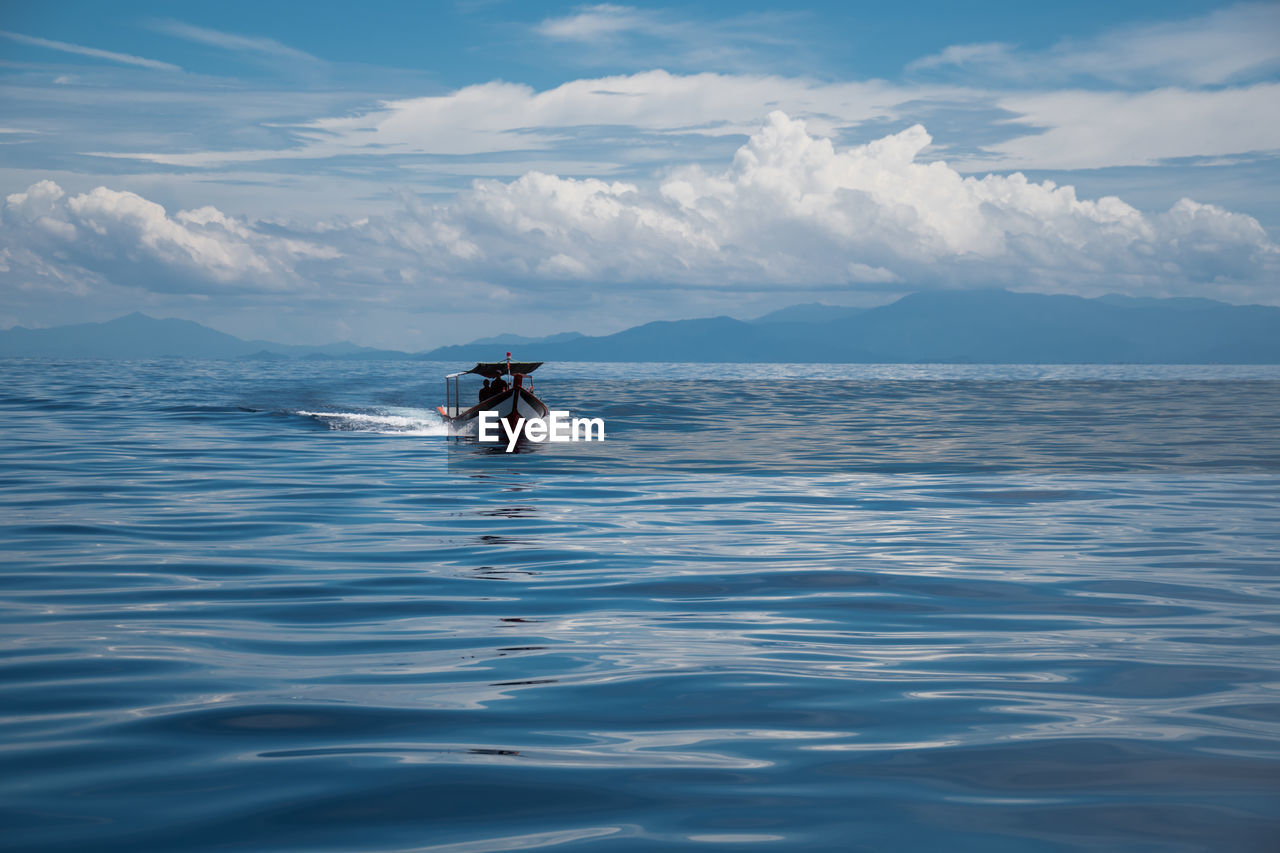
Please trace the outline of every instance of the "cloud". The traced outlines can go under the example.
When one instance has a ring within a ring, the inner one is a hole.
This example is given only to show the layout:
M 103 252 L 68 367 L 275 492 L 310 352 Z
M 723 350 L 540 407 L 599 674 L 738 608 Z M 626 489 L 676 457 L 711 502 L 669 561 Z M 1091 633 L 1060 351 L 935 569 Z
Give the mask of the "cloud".
M 451 227 L 453 245 L 467 245 L 466 257 L 438 243 L 434 262 L 476 274 L 476 259 L 486 275 L 508 279 L 579 279 L 592 282 L 674 283 L 707 288 L 770 285 L 881 285 L 899 280 L 916 286 L 1005 286 L 1084 291 L 1173 289 L 1207 295 L 1220 285 L 1265 287 L 1278 268 L 1277 250 L 1255 219 L 1184 200 L 1167 213 L 1150 218 L 1114 196 L 1082 201 L 1071 188 L 1029 181 L 1020 174 L 968 179 L 942 162 L 920 160 L 932 139 L 920 125 L 866 144 L 838 151 L 830 140 L 810 135 L 804 123 L 776 111 L 737 153 L 729 169 L 712 173 L 696 165 L 674 170 L 650 191 L 631 183 L 568 179 L 533 172 L 513 182 L 481 181 L 432 218 Z
M 1045 51 L 1025 51 L 1006 43 L 955 44 L 936 54 L 919 59 L 907 66 L 907 71 L 960 71 L 996 78 L 1003 84 L 1039 85 L 1071 79 L 1089 79 L 1123 85 L 1170 85 L 1211 86 L 1243 81 L 1280 68 L 1280 52 L 1275 47 L 1280 38 L 1280 5 L 1272 3 L 1250 3 L 1236 5 L 1194 18 L 1115 28 L 1091 39 L 1064 39 Z
M 0 248 L 30 250 L 62 280 L 137 282 L 152 289 L 203 294 L 250 293 L 403 305 L 407 311 L 512 296 L 544 308 L 676 290 L 683 294 L 825 289 L 866 290 L 1001 286 L 1050 292 L 1184 294 L 1273 302 L 1280 251 L 1254 218 L 1184 199 L 1162 214 L 1145 214 L 1118 198 L 1080 199 L 1071 187 L 1027 180 L 1022 174 L 967 177 L 928 155 L 932 138 L 919 124 L 863 145 L 840 148 L 782 112 L 773 112 L 722 169 L 688 164 L 640 182 L 577 179 L 532 171 L 512 181 L 481 180 L 446 203 L 430 205 L 406 195 L 402 208 L 353 221 L 252 223 L 207 206 L 170 215 L 159 205 L 137 195 L 101 187 L 73 197 L 48 180 L 6 198 Z M 31 262 L 3 280 L 36 276 Z
M 658 71 L 573 80 L 546 90 L 500 81 L 471 85 L 440 95 L 382 101 L 376 105 L 289 125 L 272 123 L 275 138 L 292 143 L 278 148 L 249 147 L 220 150 L 91 151 L 95 156 L 142 160 L 173 167 L 207 169 L 274 162 L 286 171 L 285 161 L 354 158 L 408 172 L 407 182 L 432 173 L 431 164 L 440 163 L 438 174 L 498 175 L 511 170 L 485 171 L 495 153 L 508 153 L 510 161 L 541 159 L 570 163 L 569 171 L 590 175 L 603 162 L 634 170 L 657 158 L 674 162 L 678 155 L 723 154 L 725 137 L 749 135 L 761 115 L 774 108 L 807 120 L 812 131 L 835 137 L 865 126 L 889 126 L 927 120 L 939 111 L 965 110 L 968 138 L 951 133 L 946 142 L 965 155 L 953 158 L 958 169 L 974 172 L 995 169 L 1068 169 L 1159 164 L 1183 158 L 1218 158 L 1280 151 L 1280 84 L 1272 82 L 1206 89 L 1172 87 L 1134 92 L 1112 89 L 979 91 L 943 85 L 898 85 L 883 81 L 833 82 L 773 75 L 703 73 L 684 75 Z M 971 126 L 978 114 L 991 124 L 980 130 Z M 987 44 L 983 49 L 997 53 L 1005 47 Z
M 792 114 L 810 117 L 817 130 L 834 132 L 847 123 L 895 118 L 903 101 L 954 93 L 949 87 L 903 89 L 880 81 L 834 83 L 767 75 L 700 74 L 680 75 L 658 70 L 643 73 L 574 80 L 540 92 L 527 85 L 499 81 L 468 86 L 444 95 L 384 101 L 372 109 L 307 122 L 294 128 L 302 143 L 294 148 L 271 150 L 205 151 L 178 153 L 113 153 L 105 156 L 139 158 L 170 165 L 204 167 L 259 160 L 345 156 L 466 155 L 584 147 L 583 142 L 609 135 L 616 147 L 620 129 L 632 154 L 644 154 L 643 135 L 720 137 L 749 134 L 770 104 L 782 104 Z M 659 146 L 648 146 L 649 156 Z
M 607 4 L 580 7 L 574 14 L 542 21 L 535 29 L 537 33 L 551 38 L 578 41 L 595 41 L 609 38 L 625 32 L 657 33 L 664 29 L 653 12 L 642 12 L 632 7 Z
M 240 35 L 193 25 L 170 19 L 150 22 L 151 28 L 175 37 L 235 52 L 255 54 L 267 57 L 309 63 L 318 63 L 322 61 L 306 52 L 291 47 L 269 37 Z
M 292 237 L 269 234 L 211 207 L 179 212 L 171 217 L 162 206 L 133 193 L 99 187 L 87 193 L 68 196 L 55 182 L 44 179 L 22 192 L 7 195 L 3 209 L 4 243 L 41 254 L 45 262 L 40 278 L 52 267 L 62 267 L 66 273 L 55 277 L 61 281 L 78 272 L 88 280 L 135 281 L 142 286 L 169 292 L 198 293 L 222 293 L 240 290 L 263 291 L 300 288 L 305 284 L 298 272 L 299 263 L 309 260 L 334 260 L 340 256 L 335 249 Z
M 809 17 L 804 13 L 763 12 L 699 17 L 667 9 L 643 9 L 614 3 L 578 6 L 571 14 L 545 19 L 532 28 L 535 34 L 570 48 L 559 59 L 577 64 L 616 66 L 621 62 L 652 68 L 753 72 L 764 66 L 776 69 L 803 66 L 810 60 L 811 42 L 799 35 L 797 25 Z
M 1013 63 L 1013 45 L 1001 42 L 986 42 L 952 45 L 947 47 L 940 52 L 917 59 L 907 65 L 907 71 L 966 66 L 986 66 L 1009 65 Z
M 179 66 L 170 63 L 58 41 L 31 36 L 0 30 L 0 36 L 17 42 L 43 48 L 102 59 L 114 62 L 157 70 L 182 72 Z
M 1157 165 L 1180 160 L 1213 161 L 1232 156 L 1280 154 L 1280 114 L 1274 107 L 1280 97 L 1280 84 L 1265 77 L 1280 69 L 1280 4 L 1245 3 L 1192 18 L 1116 28 L 1089 39 L 1065 39 L 1044 51 L 1027 51 L 1003 42 L 954 45 L 910 64 L 907 71 L 959 73 L 971 84 L 986 82 L 992 104 L 1010 117 L 1002 123 L 1009 128 L 1029 127 L 1031 131 L 985 145 L 982 153 L 957 162 L 967 171 L 985 168 L 1058 170 Z
M 1005 96 L 998 101 L 1000 107 L 1019 116 L 1017 123 L 1032 125 L 1041 131 L 988 146 L 988 159 L 963 164 L 970 169 L 997 162 L 1001 168 L 1046 169 L 1084 169 L 1153 164 L 1180 158 L 1220 157 L 1257 152 L 1280 153 L 1280 90 L 1279 83 L 1260 83 L 1252 86 L 1205 91 L 1170 88 L 1138 93 L 1077 90 Z

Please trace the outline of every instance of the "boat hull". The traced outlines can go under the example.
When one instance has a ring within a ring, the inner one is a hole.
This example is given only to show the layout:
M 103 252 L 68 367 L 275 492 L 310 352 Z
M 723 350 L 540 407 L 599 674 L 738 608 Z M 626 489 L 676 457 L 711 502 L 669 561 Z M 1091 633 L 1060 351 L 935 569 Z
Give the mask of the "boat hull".
M 500 419 L 508 422 L 513 429 L 518 419 L 547 418 L 550 410 L 540 399 L 527 389 L 517 386 L 484 401 L 468 409 L 460 411 L 455 407 L 448 409 L 442 406 L 436 409 L 455 433 L 464 433 L 473 434 L 477 432 L 480 413 L 486 411 L 496 411 Z

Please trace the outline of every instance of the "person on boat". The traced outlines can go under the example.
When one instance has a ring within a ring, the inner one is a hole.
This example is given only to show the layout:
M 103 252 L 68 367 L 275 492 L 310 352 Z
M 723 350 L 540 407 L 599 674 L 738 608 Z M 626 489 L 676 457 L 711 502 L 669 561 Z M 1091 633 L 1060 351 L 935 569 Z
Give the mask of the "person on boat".
M 478 396 L 478 401 L 482 402 L 492 396 L 492 391 L 490 387 L 490 382 L 487 378 L 483 380 L 483 384 Z
M 490 385 L 490 393 L 494 395 L 498 395 L 508 390 L 509 386 L 507 382 L 499 375 Z

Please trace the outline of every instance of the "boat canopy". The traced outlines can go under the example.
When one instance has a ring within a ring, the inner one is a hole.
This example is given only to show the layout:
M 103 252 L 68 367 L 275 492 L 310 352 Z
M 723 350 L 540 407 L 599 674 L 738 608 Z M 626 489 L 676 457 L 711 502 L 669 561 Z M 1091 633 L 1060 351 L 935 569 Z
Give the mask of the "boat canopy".
M 508 373 L 508 362 L 500 362 L 478 363 L 465 373 L 477 374 L 490 379 L 497 378 Z M 509 372 L 513 374 L 517 373 L 526 374 L 531 373 L 544 363 L 542 362 L 511 362 L 509 366 Z

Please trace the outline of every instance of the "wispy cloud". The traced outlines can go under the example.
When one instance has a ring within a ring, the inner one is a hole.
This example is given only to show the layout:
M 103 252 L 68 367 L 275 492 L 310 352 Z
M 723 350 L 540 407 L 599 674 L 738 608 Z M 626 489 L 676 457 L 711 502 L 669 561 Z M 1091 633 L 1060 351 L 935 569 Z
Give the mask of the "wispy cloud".
M 919 58 L 908 64 L 906 71 L 917 71 L 938 68 L 959 68 L 977 66 L 992 66 L 997 64 L 1014 62 L 1015 46 L 1002 42 L 985 42 L 952 45 L 935 54 Z
M 234 52 L 254 54 L 266 57 L 313 63 L 323 62 L 313 55 L 289 46 L 269 37 L 241 35 L 193 25 L 175 20 L 167 19 L 148 22 L 152 29 L 182 39 Z
M 1280 3 L 1245 3 L 1189 19 L 1117 28 L 1090 39 L 1066 39 L 1044 51 L 1027 51 L 1009 43 L 995 42 L 953 45 L 940 52 L 914 61 L 906 68 L 910 72 L 955 73 L 998 80 L 1006 85 L 1017 80 L 1034 86 L 1070 80 L 1091 80 L 1123 85 L 1171 85 L 1211 86 L 1246 81 L 1280 68 Z
M 671 26 L 663 23 L 657 13 L 611 4 L 602 4 L 592 6 L 580 7 L 574 14 L 542 21 L 535 29 L 539 34 L 552 38 L 579 41 L 596 41 L 613 37 L 626 32 L 639 32 L 653 35 L 670 34 Z
M 644 9 L 616 4 L 579 6 L 572 14 L 544 19 L 534 27 L 534 32 L 546 39 L 575 44 L 574 59 L 584 64 L 615 64 L 620 61 L 641 63 L 646 67 L 758 70 L 764 56 L 768 55 L 770 66 L 776 69 L 802 60 L 808 54 L 804 40 L 788 32 L 803 15 L 796 13 L 756 13 L 716 18 L 695 18 L 667 10 Z
M 725 151 L 725 137 L 746 136 L 772 108 L 809 120 L 810 129 L 833 137 L 857 125 L 889 126 L 929 119 L 929 105 L 975 102 L 991 106 L 990 135 L 979 147 L 961 138 L 947 157 L 968 172 L 996 169 L 1091 169 L 1280 151 L 1280 114 L 1270 107 L 1280 92 L 1279 83 L 1207 89 L 1168 87 L 1150 91 L 1072 90 L 984 92 L 937 85 L 897 86 L 881 81 L 823 83 L 805 78 L 732 74 L 679 75 L 653 70 L 640 74 L 578 79 L 541 92 L 523 84 L 497 82 L 468 86 L 443 95 L 388 101 L 290 125 L 279 138 L 288 143 L 276 148 L 189 149 L 140 151 L 95 149 L 98 156 L 142 160 L 174 167 L 208 169 L 276 161 L 274 168 L 285 168 L 285 161 L 359 157 L 366 165 L 422 163 L 424 170 L 439 157 L 464 158 L 475 175 L 487 175 L 485 160 L 497 153 L 578 161 L 574 174 L 590 174 L 592 162 L 650 163 L 680 151 Z
M 988 147 L 991 160 L 962 164 L 974 169 L 998 163 L 1002 169 L 1092 169 L 1122 166 L 1147 166 L 1180 159 L 1216 158 L 1263 153 L 1273 156 L 1280 151 L 1280 115 L 1273 106 L 1280 101 L 1280 83 L 1259 83 L 1251 86 L 1204 90 L 1173 87 L 1141 92 L 1074 90 L 1012 94 L 999 99 L 1000 107 L 1018 116 L 1018 122 L 1038 130 Z
M 171 63 L 110 51 L 1 30 L 0 36 L 23 44 L 125 64 L 157 70 L 176 72 L 183 71 L 180 67 Z
M 207 167 L 274 159 L 345 157 L 465 156 L 509 152 L 582 151 L 584 141 L 596 138 L 617 146 L 617 128 L 628 128 L 626 145 L 634 150 L 643 138 L 699 137 L 709 139 L 749 134 L 774 104 L 783 106 L 794 114 L 812 119 L 814 128 L 833 133 L 840 124 L 897 117 L 895 106 L 909 99 L 946 94 L 944 87 L 899 89 L 883 83 L 821 83 L 806 79 L 771 76 L 714 74 L 678 75 L 659 70 L 637 74 L 578 79 L 541 92 L 522 84 L 495 82 L 469 86 L 444 95 L 382 102 L 375 107 L 295 125 L 292 129 L 297 145 L 274 150 L 194 151 L 159 153 L 115 153 L 115 157 L 131 157 L 184 167 Z M 600 145 L 597 151 L 602 158 L 616 157 L 617 150 Z

